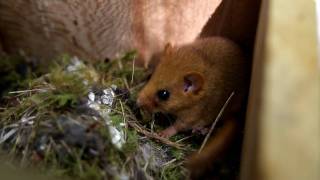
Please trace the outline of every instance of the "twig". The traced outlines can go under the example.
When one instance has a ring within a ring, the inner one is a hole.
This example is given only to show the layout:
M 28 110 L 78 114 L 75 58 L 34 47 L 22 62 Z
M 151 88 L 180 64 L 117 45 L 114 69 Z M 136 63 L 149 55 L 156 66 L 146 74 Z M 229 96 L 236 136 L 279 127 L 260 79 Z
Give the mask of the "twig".
M 126 123 L 125 115 L 125 111 L 121 100 L 118 102 L 120 102 L 121 110 L 123 119 L 123 123 Z
M 18 94 L 32 92 L 39 91 L 46 92 L 46 91 L 51 89 L 49 88 L 44 88 L 42 89 L 32 89 L 28 90 L 14 91 L 8 93 L 11 94 Z
M 127 79 L 124 77 L 122 77 L 122 80 L 124 84 L 127 89 L 130 89 Z
M 66 148 L 67 152 L 71 155 L 73 154 L 71 148 L 68 146 L 64 140 L 60 140 L 61 145 L 65 148 Z
M 122 112 L 123 122 L 125 125 L 125 129 L 127 129 L 127 126 L 125 113 L 122 102 L 120 99 L 119 103 L 120 101 L 121 110 Z M 127 135 L 126 131 L 124 131 L 124 132 L 124 136 L 126 139 Z
M 117 59 L 119 69 L 122 70 L 123 69 L 123 65 L 121 59 L 119 59 L 121 58 Z
M 167 166 L 175 162 L 176 161 L 178 160 L 175 158 L 163 164 L 162 167 Z
M 136 59 L 134 55 L 132 66 L 132 70 L 131 81 L 131 85 L 132 85 L 134 80 L 135 66 L 135 59 Z
M 202 151 L 208 140 L 210 136 L 218 121 L 221 117 L 225 109 L 229 103 L 231 99 L 234 95 L 234 92 L 232 92 L 228 98 L 219 112 L 214 122 L 213 122 L 211 127 L 202 144 L 198 152 L 199 154 Z
M 150 129 L 153 134 L 154 132 L 155 117 L 154 116 L 156 115 L 152 114 L 152 120 Z
M 181 150 L 186 150 L 183 146 L 183 144 L 178 143 L 170 141 L 169 139 L 161 137 L 156 133 L 151 132 L 149 131 L 145 128 L 138 124 L 136 118 L 133 116 L 128 114 L 124 114 L 132 121 L 127 120 L 128 125 L 133 128 L 139 133 L 143 134 L 148 137 L 151 138 L 158 140 L 163 143 L 170 146 L 174 147 Z M 112 111 L 122 114 L 122 112 L 115 109 L 112 109 Z
M 148 160 L 143 168 L 144 171 L 147 171 L 147 168 L 149 164 L 149 162 Z
M 176 141 L 176 143 L 179 143 L 188 139 L 194 136 L 192 135 L 190 136 L 184 137 Z
M 152 138 L 158 140 L 163 143 L 170 146 L 174 147 L 178 149 L 185 150 L 185 149 L 182 144 L 177 143 L 173 142 L 166 138 L 161 137 L 157 134 L 156 133 L 152 133 L 147 130 L 143 127 L 142 127 L 137 123 L 133 121 L 127 121 L 130 126 L 132 127 L 138 132 L 145 135 L 146 136 L 150 138 Z
M 123 70 L 123 64 L 121 59 L 117 59 L 118 65 L 119 70 Z M 127 89 L 129 89 L 129 85 L 127 79 L 123 77 L 121 78 L 123 82 Z

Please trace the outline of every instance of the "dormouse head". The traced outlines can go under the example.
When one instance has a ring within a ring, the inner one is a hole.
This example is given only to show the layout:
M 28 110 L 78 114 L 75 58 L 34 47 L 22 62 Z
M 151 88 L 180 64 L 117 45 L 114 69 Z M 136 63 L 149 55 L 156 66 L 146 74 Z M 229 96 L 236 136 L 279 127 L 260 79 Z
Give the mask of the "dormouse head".
M 184 52 L 184 49 L 178 49 L 173 47 L 169 44 L 167 44 L 164 51 L 161 56 L 159 62 L 156 67 L 150 79 L 145 86 L 138 95 L 137 104 L 141 107 L 151 112 L 177 113 L 179 111 L 194 105 L 200 100 L 203 94 L 205 83 L 204 75 L 191 63 L 198 60 L 194 59 L 190 60 L 190 58 L 199 58 L 188 55 L 188 53 Z

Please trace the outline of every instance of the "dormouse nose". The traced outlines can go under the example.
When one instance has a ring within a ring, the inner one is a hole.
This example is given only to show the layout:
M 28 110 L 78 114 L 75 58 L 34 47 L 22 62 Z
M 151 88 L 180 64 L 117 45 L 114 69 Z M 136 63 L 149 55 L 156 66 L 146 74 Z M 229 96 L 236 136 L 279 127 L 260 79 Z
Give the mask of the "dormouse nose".
M 152 111 L 155 107 L 156 104 L 155 103 L 152 99 L 144 96 L 139 96 L 137 99 L 136 103 L 138 107 L 142 108 L 150 112 L 152 112 Z

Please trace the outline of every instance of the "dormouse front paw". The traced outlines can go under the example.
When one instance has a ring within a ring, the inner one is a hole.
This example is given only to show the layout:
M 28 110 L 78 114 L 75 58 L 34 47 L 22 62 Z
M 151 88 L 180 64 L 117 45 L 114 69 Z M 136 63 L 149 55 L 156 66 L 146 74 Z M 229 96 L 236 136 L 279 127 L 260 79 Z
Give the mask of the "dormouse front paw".
M 209 128 L 205 127 L 202 127 L 199 126 L 195 127 L 192 129 L 192 133 L 196 134 L 205 135 L 209 132 Z
M 158 133 L 159 135 L 160 136 L 166 138 L 168 138 L 176 134 L 177 132 L 176 128 L 173 126 L 171 126 L 162 131 Z

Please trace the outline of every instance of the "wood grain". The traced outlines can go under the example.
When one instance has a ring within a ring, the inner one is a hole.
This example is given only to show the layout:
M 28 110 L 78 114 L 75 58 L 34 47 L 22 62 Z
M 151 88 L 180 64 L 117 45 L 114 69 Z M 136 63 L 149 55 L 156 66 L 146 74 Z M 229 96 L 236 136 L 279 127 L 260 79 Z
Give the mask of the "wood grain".
M 242 179 L 281 180 L 287 179 L 294 180 L 320 180 L 320 118 L 319 114 L 320 100 L 319 94 L 320 90 L 319 71 L 317 64 L 317 48 L 315 6 L 314 1 L 296 0 L 295 1 L 287 0 L 280 1 L 272 0 L 263 2 L 263 3 L 254 62 L 254 69 L 252 79 L 252 87 L 250 95 L 248 114 L 245 139 L 244 160 L 242 166 Z

